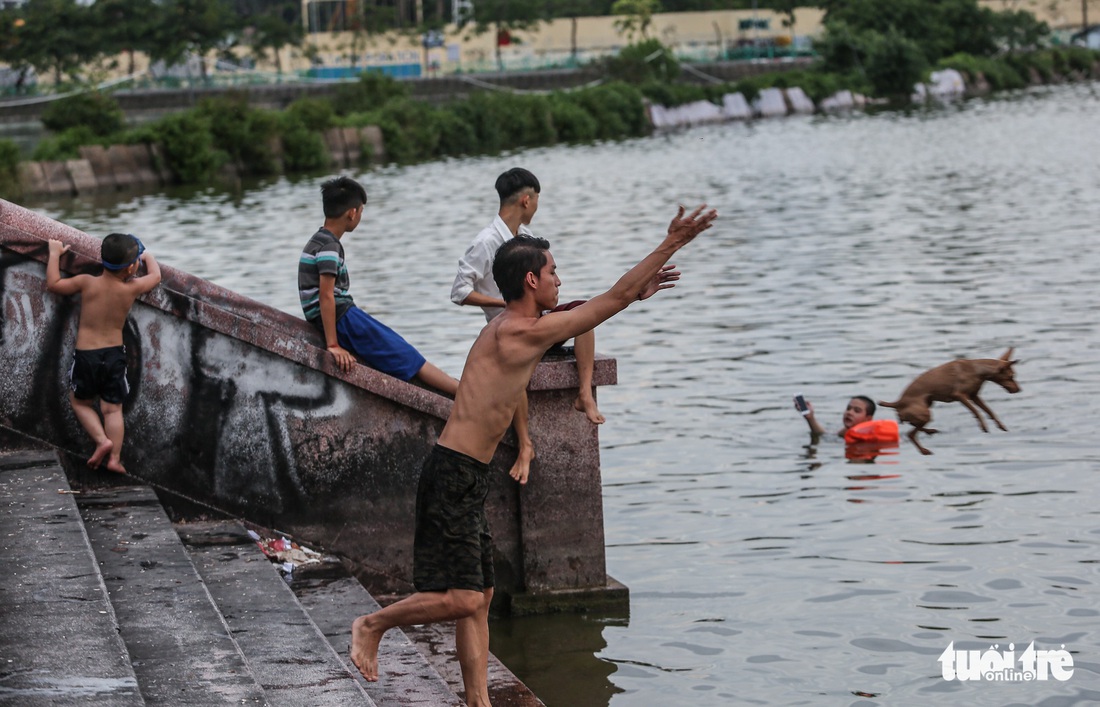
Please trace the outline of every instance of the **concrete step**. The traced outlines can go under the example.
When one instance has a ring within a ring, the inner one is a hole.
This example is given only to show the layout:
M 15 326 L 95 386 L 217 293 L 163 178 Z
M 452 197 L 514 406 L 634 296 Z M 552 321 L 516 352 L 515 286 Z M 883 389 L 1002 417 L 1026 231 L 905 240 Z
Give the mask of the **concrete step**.
M 79 496 L 78 505 L 134 668 L 141 693 L 149 705 L 187 705 L 268 704 L 264 691 L 242 654 L 155 494 L 148 487 L 124 487 L 107 490 L 87 491 Z
M 270 704 L 291 707 L 314 706 L 375 705 L 361 683 L 314 624 L 276 568 L 257 546 L 240 523 L 235 521 L 182 522 L 175 526 L 205 584 L 263 688 Z
M 455 625 L 453 621 L 409 627 L 404 630 L 407 636 L 454 691 L 458 692 L 464 688 L 455 645 Z M 493 707 L 545 707 L 544 703 L 524 684 L 494 655 L 490 652 L 487 666 L 488 672 L 487 679 L 490 701 Z
M 144 703 L 103 582 L 99 572 L 71 490 L 54 451 L 19 451 L 0 453 L 0 556 L 5 561 L 0 569 L 0 703 L 34 707 L 41 705 L 140 705 Z
M 363 682 L 368 693 L 380 707 L 403 706 L 446 707 L 461 707 L 465 705 L 401 630 L 391 630 L 384 636 L 380 645 L 379 658 L 380 681 L 373 683 Z M 341 578 L 313 579 L 298 580 L 293 583 L 293 589 L 299 600 L 333 647 L 344 659 L 351 670 L 356 670 L 348 657 L 351 638 L 351 623 L 361 614 L 377 611 L 381 607 L 356 579 L 346 576 Z
M 381 682 L 366 683 L 347 657 L 353 618 L 381 607 L 337 562 L 318 573 L 298 571 L 293 592 L 237 521 L 183 523 L 173 526 L 155 493 L 148 487 L 123 485 L 72 493 L 54 452 L 0 450 L 0 555 L 12 564 L 0 579 L 0 705 L 213 705 L 232 704 L 462 707 L 461 682 L 453 650 L 453 628 L 421 628 L 419 647 L 398 629 L 385 635 L 380 652 Z M 490 655 L 490 694 L 503 707 L 530 707 L 542 704 L 494 657 Z

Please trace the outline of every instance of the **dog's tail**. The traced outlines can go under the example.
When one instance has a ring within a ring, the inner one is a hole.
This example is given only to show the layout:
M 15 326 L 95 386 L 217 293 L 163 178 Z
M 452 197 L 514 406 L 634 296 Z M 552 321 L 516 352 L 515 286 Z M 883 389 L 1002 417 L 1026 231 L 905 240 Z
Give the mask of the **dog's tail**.
M 898 406 L 899 401 L 890 402 L 880 401 L 878 403 L 879 406 L 889 408 L 897 409 Z

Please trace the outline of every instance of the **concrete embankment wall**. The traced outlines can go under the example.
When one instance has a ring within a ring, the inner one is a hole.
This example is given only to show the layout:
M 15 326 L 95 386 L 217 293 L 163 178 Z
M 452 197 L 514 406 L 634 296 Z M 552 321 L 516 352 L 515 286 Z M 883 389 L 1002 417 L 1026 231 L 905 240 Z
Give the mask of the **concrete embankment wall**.
M 168 170 L 159 145 L 141 143 L 130 145 L 93 145 L 79 147 L 79 159 L 60 161 L 23 161 L 18 164 L 19 185 L 23 196 L 68 196 L 131 189 L 146 189 L 176 182 L 176 177 Z M 385 153 L 381 130 L 376 125 L 362 128 L 346 127 L 331 128 L 322 133 L 330 164 L 337 168 L 383 161 Z M 270 147 L 272 155 L 279 162 L 283 153 L 281 141 L 274 139 Z M 223 176 L 229 178 L 237 176 L 236 168 L 230 163 L 223 168 Z
M 304 541 L 351 559 L 372 592 L 409 591 L 416 479 L 450 411 L 450 399 L 359 365 L 347 375 L 339 372 L 310 324 L 163 264 L 163 283 L 134 306 L 124 331 L 131 391 L 123 404 L 127 429 L 122 460 L 134 477 L 199 503 L 294 535 Z M 531 481 L 522 489 L 506 475 L 516 453 L 509 435 L 494 457 L 489 509 L 500 593 L 519 607 L 546 607 L 553 596 L 578 607 L 625 597 L 625 591 L 606 575 L 597 429 L 571 407 L 578 383 L 573 360 L 543 361 L 531 382 L 531 433 L 540 452 Z M 0 199 L 0 426 L 51 444 L 81 460 L 90 454 L 90 443 L 69 408 L 67 379 L 76 331 L 78 302 L 45 291 L 47 239 L 59 239 L 73 247 L 61 262 L 66 273 L 98 272 L 98 239 Z M 615 383 L 615 361 L 601 356 L 595 370 L 596 386 Z

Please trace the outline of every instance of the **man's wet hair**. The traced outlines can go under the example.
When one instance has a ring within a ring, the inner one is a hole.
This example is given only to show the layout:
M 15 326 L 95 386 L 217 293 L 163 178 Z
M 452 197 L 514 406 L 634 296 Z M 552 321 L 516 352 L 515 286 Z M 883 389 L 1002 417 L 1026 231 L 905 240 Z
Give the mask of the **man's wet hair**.
M 354 180 L 346 176 L 342 176 L 327 180 L 321 185 L 321 189 L 324 214 L 326 218 L 336 218 L 351 210 L 367 203 L 367 195 L 364 187 Z
M 493 276 L 505 302 L 521 299 L 524 292 L 524 281 L 527 273 L 532 272 L 538 275 L 547 262 L 546 254 L 550 246 L 546 239 L 524 235 L 518 235 L 507 241 L 497 250 L 493 264 Z
M 873 417 L 875 413 L 876 409 L 876 405 L 874 401 L 870 398 L 866 396 L 862 395 L 853 396 L 853 399 L 859 400 L 864 402 L 867 408 L 867 413 L 869 417 Z
M 541 191 L 540 183 L 533 173 L 525 169 L 516 167 L 503 173 L 496 179 L 495 188 L 500 198 L 501 205 L 514 201 L 528 188 L 537 193 Z
M 101 247 L 101 260 L 105 263 L 119 267 L 126 266 L 134 262 L 138 255 L 139 246 L 136 238 L 129 234 L 111 233 L 102 240 Z

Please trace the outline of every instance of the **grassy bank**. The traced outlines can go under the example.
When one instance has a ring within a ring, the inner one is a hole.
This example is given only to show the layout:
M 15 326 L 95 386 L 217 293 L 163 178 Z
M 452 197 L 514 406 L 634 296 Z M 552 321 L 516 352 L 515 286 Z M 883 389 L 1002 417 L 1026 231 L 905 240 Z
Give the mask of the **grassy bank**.
M 453 156 L 488 154 L 526 147 L 620 139 L 644 135 L 650 131 L 644 101 L 670 106 L 706 99 L 720 105 L 723 95 L 741 92 L 750 102 L 762 89 L 800 87 L 816 103 L 843 90 L 874 96 L 874 87 L 866 72 L 837 73 L 815 68 L 764 74 L 736 82 L 699 85 L 675 80 L 682 70 L 672 55 L 644 62 L 632 55 L 652 56 L 652 46 L 640 45 L 634 53 L 627 51 L 606 66 L 609 80 L 595 87 L 544 94 L 486 92 L 439 106 L 412 99 L 406 85 L 376 74 L 364 74 L 359 81 L 342 86 L 331 99 L 302 98 L 280 112 L 250 107 L 244 95 L 205 100 L 196 107 L 135 129 L 126 129 L 121 111 L 109 95 L 90 93 L 57 102 L 42 117 L 52 135 L 36 146 L 33 161 L 74 159 L 80 146 L 146 143 L 159 145 L 160 168 L 181 183 L 205 183 L 230 170 L 244 177 L 319 170 L 328 167 L 331 159 L 321 133 L 330 127 L 380 127 L 388 161 L 405 164 Z M 956 54 L 940 60 L 934 68 L 959 69 L 972 90 L 1010 90 L 1038 83 L 1100 77 L 1100 53 L 1075 46 L 1006 54 L 995 58 Z M 9 141 L 0 140 L 0 195 L 19 197 L 18 150 Z

